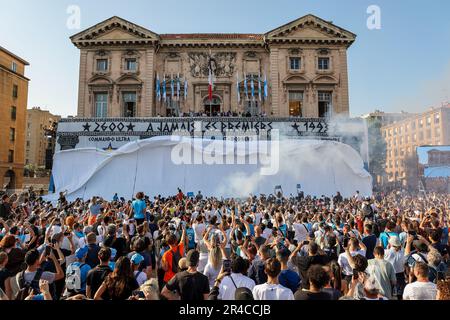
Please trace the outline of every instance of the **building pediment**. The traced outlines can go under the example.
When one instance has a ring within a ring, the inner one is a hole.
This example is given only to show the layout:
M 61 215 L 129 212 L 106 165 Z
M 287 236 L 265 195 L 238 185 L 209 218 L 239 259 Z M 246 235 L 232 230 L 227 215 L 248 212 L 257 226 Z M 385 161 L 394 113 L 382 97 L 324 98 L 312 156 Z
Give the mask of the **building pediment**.
M 350 44 L 355 40 L 356 35 L 327 21 L 324 20 L 313 15 L 307 15 L 271 31 L 266 34 L 266 40 L 270 42 L 314 42 L 337 43 L 346 43 Z
M 149 30 L 121 18 L 115 16 L 72 36 L 71 41 L 78 47 L 95 46 L 100 45 L 135 44 L 151 44 L 159 40 L 159 35 Z

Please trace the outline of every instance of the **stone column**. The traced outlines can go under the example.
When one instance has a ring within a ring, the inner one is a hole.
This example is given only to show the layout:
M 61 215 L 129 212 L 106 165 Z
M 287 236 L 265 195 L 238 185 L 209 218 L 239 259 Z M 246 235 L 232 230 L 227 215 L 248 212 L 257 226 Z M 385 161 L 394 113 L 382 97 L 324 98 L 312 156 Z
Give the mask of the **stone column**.
M 156 111 L 154 98 L 155 96 L 155 84 L 154 77 L 155 79 L 154 70 L 154 47 L 146 50 L 146 56 L 144 70 L 143 80 L 144 82 L 142 91 L 144 91 L 142 95 L 143 96 L 142 103 L 141 112 L 140 110 L 139 116 L 145 117 L 149 117 L 156 116 Z
M 274 116 L 279 116 L 279 89 L 280 91 L 279 84 L 279 68 L 278 63 L 279 65 L 278 56 L 279 50 L 276 48 L 270 48 L 270 82 L 269 86 L 271 91 L 271 97 L 272 107 L 270 111 L 269 109 L 268 116 L 272 111 Z
M 86 76 L 87 68 L 87 51 L 85 50 L 80 50 L 80 63 L 79 74 L 78 103 L 77 116 L 80 117 L 90 116 L 87 111 L 86 108 L 86 104 L 89 102 L 84 99 L 86 99 L 87 83 L 87 74 Z
M 347 53 L 346 48 L 339 49 L 339 57 L 340 59 L 339 64 L 340 68 L 339 81 L 339 98 L 340 104 L 334 108 L 337 113 L 342 113 L 348 116 L 349 112 L 349 91 L 348 84 Z

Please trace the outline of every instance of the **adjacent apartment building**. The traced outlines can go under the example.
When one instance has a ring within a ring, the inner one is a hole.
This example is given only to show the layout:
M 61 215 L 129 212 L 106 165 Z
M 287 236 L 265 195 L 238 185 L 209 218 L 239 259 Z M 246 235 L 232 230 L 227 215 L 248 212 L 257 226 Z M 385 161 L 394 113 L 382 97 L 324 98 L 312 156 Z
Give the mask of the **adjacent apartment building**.
M 334 114 L 349 115 L 347 51 L 356 39 L 356 35 L 334 24 L 313 15 L 307 15 L 262 34 L 210 34 L 206 33 L 186 34 L 159 34 L 116 16 L 99 23 L 71 37 L 71 41 L 80 51 L 79 87 L 77 116 L 86 118 L 99 117 L 148 117 L 187 114 L 204 114 L 208 115 L 227 114 L 264 115 L 276 117 L 324 117 Z M 211 100 L 209 94 L 209 78 L 213 84 L 213 94 Z
M 400 121 L 385 125 L 381 129 L 381 133 L 386 143 L 386 171 L 388 182 L 397 183 L 414 188 L 417 188 L 417 175 L 418 173 L 416 148 L 420 146 L 445 145 L 450 145 L 450 102 L 439 108 L 433 108 L 423 113 L 412 116 Z
M 54 115 L 49 112 L 38 107 L 34 107 L 27 110 L 26 146 L 26 153 L 25 164 L 40 167 L 45 166 L 46 156 L 46 151 L 48 148 L 49 139 L 45 136 L 45 129 L 51 128 L 55 122 L 57 123 L 61 117 L 57 115 Z
M 23 181 L 23 174 L 25 159 L 25 131 L 26 113 L 28 94 L 28 86 L 29 80 L 25 75 L 25 67 L 30 64 L 20 57 L 0 46 L 0 146 L 0 179 L 2 182 L 2 189 L 21 189 Z

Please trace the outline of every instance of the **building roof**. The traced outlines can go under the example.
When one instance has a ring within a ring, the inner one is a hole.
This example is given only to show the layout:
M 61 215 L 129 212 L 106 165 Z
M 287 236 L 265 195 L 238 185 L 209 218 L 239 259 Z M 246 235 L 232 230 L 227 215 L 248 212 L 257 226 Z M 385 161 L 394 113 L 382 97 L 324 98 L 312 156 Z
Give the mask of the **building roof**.
M 344 29 L 313 15 L 309 14 L 266 33 L 257 34 L 249 33 L 203 33 L 159 34 L 117 16 L 114 16 L 95 25 L 70 37 L 73 43 L 78 47 L 95 46 L 103 44 L 110 45 L 120 45 L 141 44 L 180 45 L 185 45 L 190 43 L 197 45 L 202 41 L 210 43 L 215 40 L 229 45 L 235 43 L 238 45 L 248 43 L 253 46 L 257 43 L 261 45 L 268 42 L 282 42 L 286 41 L 290 42 L 325 43 L 345 43 L 348 47 L 354 42 L 356 35 Z M 314 34 L 299 35 L 294 33 L 303 28 L 314 29 Z M 113 30 L 121 30 L 124 36 L 115 37 L 110 35 Z
M 16 55 L 10 51 L 5 48 L 1 46 L 0 47 L 0 51 L 2 51 L 9 55 L 15 59 L 19 61 L 25 65 L 30 65 L 29 62 L 28 62 L 20 57 Z
M 163 40 L 175 40 L 190 39 L 188 40 L 195 39 L 228 39 L 233 40 L 237 39 L 262 41 L 265 35 L 261 34 L 249 34 L 229 33 L 231 34 L 223 33 L 194 33 L 190 34 L 160 34 L 160 38 Z

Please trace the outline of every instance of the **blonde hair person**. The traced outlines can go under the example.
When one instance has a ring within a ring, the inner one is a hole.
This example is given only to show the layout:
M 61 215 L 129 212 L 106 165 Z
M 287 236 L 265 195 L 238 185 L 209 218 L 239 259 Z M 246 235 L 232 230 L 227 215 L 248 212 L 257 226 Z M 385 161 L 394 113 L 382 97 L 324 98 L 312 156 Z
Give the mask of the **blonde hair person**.
M 145 296 L 145 300 L 160 300 L 159 293 L 159 288 L 157 279 L 153 278 L 143 283 L 145 284 L 141 285 L 140 289 L 144 294 Z
M 436 300 L 450 300 L 450 277 L 444 280 L 438 280 L 437 283 L 437 291 Z
M 225 248 L 227 241 L 227 237 L 225 232 L 221 226 L 220 228 L 223 238 L 221 243 L 218 236 L 219 235 L 214 234 L 211 240 L 208 240 L 211 231 L 211 227 L 206 232 L 203 240 L 206 246 L 209 251 L 208 257 L 208 261 L 202 273 L 208 277 L 210 288 L 212 288 L 216 279 L 220 272 L 222 265 L 222 261 L 227 258 Z

